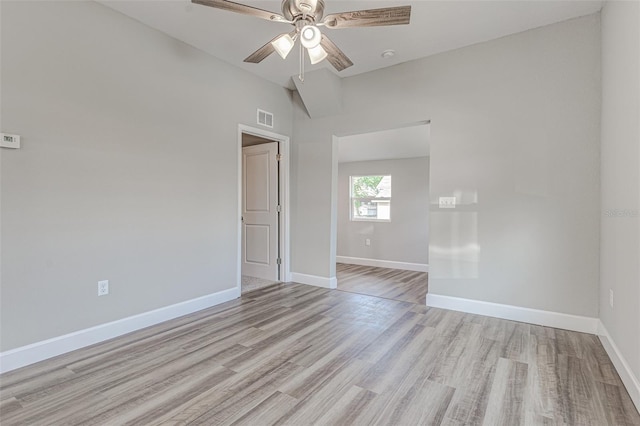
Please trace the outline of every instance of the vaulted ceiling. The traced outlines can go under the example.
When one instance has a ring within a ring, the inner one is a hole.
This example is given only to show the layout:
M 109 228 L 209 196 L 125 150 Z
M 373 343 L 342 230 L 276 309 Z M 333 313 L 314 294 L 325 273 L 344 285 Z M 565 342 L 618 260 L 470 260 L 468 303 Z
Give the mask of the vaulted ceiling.
M 504 1 L 348 1 L 326 0 L 325 14 L 355 10 L 404 5 L 412 5 L 411 24 L 402 26 L 357 28 L 334 30 L 322 28 L 353 62 L 354 66 L 338 73 L 325 61 L 313 66 L 307 63 L 307 70 L 328 68 L 342 77 L 351 76 L 538 27 L 597 12 L 602 6 L 602 1 L 520 1 L 516 0 Z M 188 0 L 98 0 L 103 4 L 154 28 L 223 60 L 280 85 L 293 89 L 292 77 L 298 73 L 298 53 L 293 51 L 285 61 L 275 53 L 259 64 L 244 63 L 243 59 L 276 35 L 287 31 L 291 28 L 289 24 L 272 22 L 195 4 Z M 235 0 L 255 7 L 280 13 L 280 1 L 252 1 Z M 395 50 L 395 56 L 386 60 L 380 53 L 389 49 Z

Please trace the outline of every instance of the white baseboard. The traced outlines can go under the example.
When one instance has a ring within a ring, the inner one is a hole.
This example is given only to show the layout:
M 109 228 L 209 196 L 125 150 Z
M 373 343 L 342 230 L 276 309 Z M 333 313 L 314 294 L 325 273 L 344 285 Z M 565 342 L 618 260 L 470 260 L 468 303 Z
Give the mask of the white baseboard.
M 625 358 L 619 350 L 602 321 L 598 321 L 598 329 L 597 334 L 619 375 L 638 411 L 640 411 L 640 380 L 635 375 Z
M 336 256 L 336 262 L 340 263 L 349 264 L 387 268 L 424 272 L 428 272 L 429 264 L 424 264 L 403 262 L 382 260 L 363 258 L 340 256 Z
M 426 301 L 427 306 L 459 311 L 469 313 L 494 317 L 528 323 L 586 333 L 596 334 L 598 327 L 598 319 L 594 318 L 528 308 L 455 297 L 431 294 L 427 294 Z
M 337 288 L 337 277 L 329 277 L 331 278 L 317 276 L 293 272 L 291 274 L 291 281 L 294 282 L 310 285 L 326 288 L 333 289 Z
M 235 299 L 241 296 L 238 288 L 233 288 L 147 312 L 60 336 L 0 353 L 0 374 L 9 371 L 88 346 L 150 326 L 204 309 Z

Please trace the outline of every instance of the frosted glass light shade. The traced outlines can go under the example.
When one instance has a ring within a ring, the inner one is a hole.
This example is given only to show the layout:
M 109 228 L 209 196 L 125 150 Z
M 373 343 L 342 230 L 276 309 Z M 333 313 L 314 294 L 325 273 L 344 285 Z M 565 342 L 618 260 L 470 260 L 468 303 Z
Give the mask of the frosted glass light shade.
M 307 49 L 309 54 L 311 64 L 315 64 L 322 61 L 323 60 L 328 56 L 327 52 L 319 45 L 315 46 L 315 47 Z
M 322 35 L 319 29 L 312 25 L 306 25 L 301 29 L 300 34 L 301 43 L 305 48 L 310 49 L 314 48 L 320 44 Z
M 290 52 L 294 46 L 294 41 L 292 37 L 288 34 L 284 34 L 278 38 L 271 43 L 277 53 L 284 59 L 285 59 Z

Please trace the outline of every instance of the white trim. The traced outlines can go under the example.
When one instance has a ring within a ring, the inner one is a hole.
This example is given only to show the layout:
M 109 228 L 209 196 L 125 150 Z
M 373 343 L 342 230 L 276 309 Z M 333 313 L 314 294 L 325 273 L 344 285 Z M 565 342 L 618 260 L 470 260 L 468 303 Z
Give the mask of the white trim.
M 333 289 L 337 289 L 337 279 L 335 276 L 330 278 L 318 276 L 292 272 L 290 281 L 299 283 L 304 284 L 326 288 Z
M 281 252 L 280 281 L 285 282 L 291 281 L 290 257 L 290 137 L 242 124 L 238 124 L 238 155 L 237 159 L 238 165 L 237 179 L 238 191 L 237 196 L 238 206 L 237 229 L 237 280 L 236 284 L 239 291 L 241 291 L 242 261 L 242 242 L 241 238 L 242 232 L 242 224 L 241 220 L 242 212 L 242 133 L 264 138 L 279 142 L 281 158 L 280 163 L 280 177 L 281 217 L 280 236 L 282 254 Z
M 595 318 L 515 306 L 455 297 L 431 294 L 427 294 L 426 301 L 426 306 L 447 309 L 528 323 L 586 333 L 596 334 L 598 326 L 598 319 Z
M 599 319 L 597 334 L 612 362 L 628 392 L 638 411 L 640 411 L 640 379 L 636 377 L 633 371 L 615 343 L 608 331 L 600 319 Z
M 28 345 L 0 353 L 0 374 L 88 346 L 147 327 L 223 303 L 241 297 L 237 288 L 232 288 L 204 296 L 114 321 Z
M 336 262 L 339 263 L 368 266 L 405 270 L 423 272 L 428 272 L 428 264 L 424 264 L 404 262 L 381 260 L 375 259 L 361 258 L 342 256 L 336 256 Z

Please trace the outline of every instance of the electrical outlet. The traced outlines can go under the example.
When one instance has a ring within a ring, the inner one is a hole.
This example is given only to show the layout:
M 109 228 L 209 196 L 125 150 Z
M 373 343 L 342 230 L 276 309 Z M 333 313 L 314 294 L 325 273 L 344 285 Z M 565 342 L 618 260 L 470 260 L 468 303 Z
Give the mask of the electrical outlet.
M 103 280 L 98 282 L 98 296 L 102 296 L 110 294 L 109 293 L 109 281 L 107 280 Z
M 609 303 L 611 308 L 615 307 L 614 306 L 614 294 L 612 289 L 609 289 Z
M 371 245 L 371 241 L 368 237 L 366 240 L 365 238 L 365 244 L 366 246 L 370 246 Z

